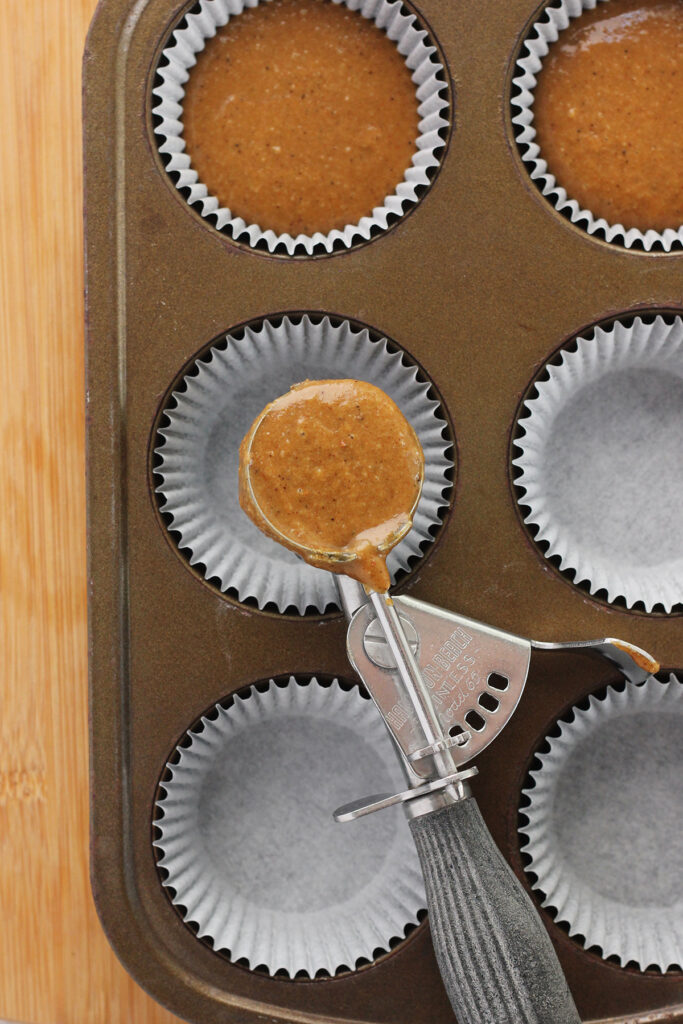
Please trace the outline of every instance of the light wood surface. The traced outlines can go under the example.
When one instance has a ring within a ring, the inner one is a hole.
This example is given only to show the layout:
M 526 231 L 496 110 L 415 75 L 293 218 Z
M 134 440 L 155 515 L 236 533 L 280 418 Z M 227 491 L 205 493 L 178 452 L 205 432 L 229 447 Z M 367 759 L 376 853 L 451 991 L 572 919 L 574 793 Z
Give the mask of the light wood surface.
M 83 357 L 83 329 L 80 65 L 85 36 L 96 0 L 9 0 L 3 4 L 0 37 L 3 172 L 0 193 L 0 305 L 2 380 L 0 407 L 0 819 L 0 1017 L 40 1024 L 166 1024 L 176 1019 L 152 1002 L 120 967 L 99 925 L 90 891 L 88 869 L 88 776 Z

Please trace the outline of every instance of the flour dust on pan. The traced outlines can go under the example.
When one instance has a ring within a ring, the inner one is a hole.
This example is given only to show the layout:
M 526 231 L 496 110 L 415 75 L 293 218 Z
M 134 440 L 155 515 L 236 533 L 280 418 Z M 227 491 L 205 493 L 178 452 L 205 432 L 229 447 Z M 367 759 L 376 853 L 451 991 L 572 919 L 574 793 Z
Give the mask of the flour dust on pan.
M 626 966 L 663 971 L 683 967 L 683 802 L 683 681 L 673 674 L 664 679 L 651 677 L 641 685 L 626 684 L 624 688 L 608 687 L 604 696 L 591 696 L 586 706 L 573 708 L 548 737 L 531 770 L 520 811 L 526 821 L 520 828 L 527 870 L 544 906 L 582 945 Z
M 616 322 L 606 327 L 598 326 L 564 349 L 546 365 L 522 408 L 515 441 L 514 482 L 524 520 L 548 558 L 557 559 L 561 570 L 596 596 L 640 610 L 671 612 L 683 604 L 683 370 L 683 320 L 679 317 L 654 316 L 649 322 L 638 315 L 629 322 Z
M 359 792 L 393 791 L 403 783 L 395 752 L 376 708 L 356 687 L 292 677 L 253 687 L 207 713 L 176 750 L 160 786 L 155 844 L 162 881 L 185 921 L 195 926 L 197 935 L 235 962 L 295 978 L 352 970 L 394 947 L 422 919 L 425 898 L 419 862 L 403 812 L 398 807 L 347 826 L 333 822 L 332 810 Z
M 267 609 L 323 612 L 339 606 L 335 581 L 328 572 L 312 567 L 260 531 L 240 508 L 238 498 L 239 444 L 262 409 L 292 385 L 306 379 L 358 379 L 377 385 L 394 400 L 417 434 L 425 455 L 425 479 L 412 530 L 389 555 L 388 567 L 393 580 L 415 564 L 441 524 L 451 489 L 451 439 L 440 405 L 430 394 L 430 383 L 404 353 L 389 344 L 387 340 L 349 322 L 309 316 L 265 322 L 226 337 L 195 362 L 165 406 L 165 420 L 159 430 L 156 473 L 161 481 L 157 488 L 160 508 L 181 551 L 222 591 Z

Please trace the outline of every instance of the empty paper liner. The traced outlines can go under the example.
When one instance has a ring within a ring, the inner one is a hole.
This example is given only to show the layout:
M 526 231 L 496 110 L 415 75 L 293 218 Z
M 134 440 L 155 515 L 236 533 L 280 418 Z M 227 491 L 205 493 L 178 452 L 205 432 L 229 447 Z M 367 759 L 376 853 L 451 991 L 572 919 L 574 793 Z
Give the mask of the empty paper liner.
M 661 249 L 667 252 L 683 247 L 683 225 L 674 224 L 661 231 L 652 229 L 644 231 L 618 223 L 611 223 L 584 207 L 561 186 L 550 169 L 538 142 L 534 118 L 534 106 L 537 77 L 550 48 L 574 18 L 608 0 L 561 0 L 543 9 L 541 15 L 532 25 L 525 39 L 515 66 L 512 84 L 515 91 L 511 98 L 512 126 L 519 151 L 531 179 L 545 198 L 560 212 L 572 222 L 590 234 L 627 248 L 637 247 L 646 250 Z
M 201 0 L 195 11 L 185 17 L 186 26 L 175 30 L 161 55 L 157 69 L 159 83 L 153 90 L 153 112 L 159 121 L 155 129 L 159 151 L 177 188 L 185 194 L 188 202 L 204 217 L 209 218 L 216 228 L 251 246 L 290 255 L 328 253 L 365 241 L 386 228 L 417 202 L 431 181 L 444 145 L 449 124 L 449 101 L 444 69 L 437 58 L 435 46 L 414 15 L 392 0 L 335 0 L 374 22 L 395 44 L 411 73 L 418 101 L 419 126 L 412 163 L 393 192 L 356 224 L 348 224 L 344 229 L 310 235 L 278 234 L 264 225 L 246 222 L 208 192 L 192 165 L 192 154 L 186 151 L 183 129 L 183 108 L 184 88 L 198 54 L 221 27 L 248 7 L 255 7 L 259 0 Z
M 683 786 L 683 683 L 673 674 L 665 682 L 651 676 L 643 685 L 628 684 L 622 689 L 608 687 L 604 696 L 590 696 L 586 706 L 573 708 L 546 740 L 545 752 L 537 755 L 521 810 L 527 821 L 520 829 L 533 887 L 541 894 L 542 902 L 582 945 L 626 966 L 663 971 L 683 965 Z
M 591 593 L 638 608 L 670 612 L 683 602 L 683 533 L 681 529 L 683 487 L 683 320 L 658 316 L 649 323 L 637 316 L 630 325 L 620 322 L 591 330 L 549 363 L 535 386 L 535 394 L 523 404 L 516 447 L 522 451 L 512 462 L 520 472 L 515 481 L 526 524 L 535 529 L 535 539 L 574 581 L 586 585 Z
M 392 350 L 387 341 L 344 321 L 306 316 L 298 320 L 285 317 L 276 324 L 266 321 L 214 346 L 196 362 L 166 406 L 167 423 L 158 430 L 164 441 L 158 449 L 161 505 L 181 549 L 187 550 L 191 565 L 200 564 L 207 579 L 216 581 L 222 591 L 233 591 L 241 601 L 254 600 L 260 608 L 273 605 L 281 612 L 293 608 L 302 613 L 309 609 L 319 612 L 338 605 L 336 583 L 330 573 L 312 567 L 261 532 L 239 507 L 237 484 L 239 443 L 265 405 L 304 379 L 355 378 L 373 383 L 389 394 L 415 429 L 425 454 L 425 479 L 412 530 L 390 554 L 387 563 L 393 579 L 419 557 L 440 524 L 450 485 L 450 438 L 437 401 L 429 396 L 430 385 L 401 351 Z
M 342 688 L 336 680 L 328 685 L 290 678 L 288 683 L 273 682 L 235 697 L 230 706 L 216 705 L 189 734 L 170 765 L 157 806 L 163 814 L 156 822 L 161 837 L 156 840 L 164 882 L 184 919 L 196 927 L 198 936 L 235 961 L 296 977 L 351 970 L 387 951 L 415 925 L 425 900 L 419 863 L 406 820 L 398 808 L 349 825 L 336 824 L 331 814 L 338 805 L 369 792 L 390 791 L 401 786 L 401 773 L 392 744 L 374 705 L 355 688 Z

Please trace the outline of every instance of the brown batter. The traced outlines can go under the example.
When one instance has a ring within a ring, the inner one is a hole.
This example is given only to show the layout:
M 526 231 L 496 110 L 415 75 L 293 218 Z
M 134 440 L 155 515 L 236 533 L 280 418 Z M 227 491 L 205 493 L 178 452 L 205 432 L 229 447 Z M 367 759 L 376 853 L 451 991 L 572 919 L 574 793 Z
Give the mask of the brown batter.
M 660 664 L 644 652 L 627 643 L 614 639 L 610 642 L 616 647 L 626 652 L 639 667 L 650 674 L 654 674 L 660 670 Z
M 316 566 L 351 576 L 372 590 L 385 591 L 390 582 L 385 556 L 409 529 L 422 485 L 424 462 L 421 446 L 413 430 L 393 401 L 376 386 L 355 380 L 304 381 L 267 406 L 254 423 L 240 446 L 239 494 L 242 507 L 260 529 Z
M 683 0 L 610 0 L 572 20 L 549 51 L 538 77 L 534 106 L 537 141 L 550 170 L 569 196 L 600 218 L 639 230 L 677 228 L 683 224 Z
M 393 42 L 367 18 L 329 0 L 270 0 L 231 18 L 200 54 L 187 84 L 183 116 L 184 136 L 193 168 L 211 193 L 236 216 L 278 233 L 326 233 L 358 222 L 395 191 L 412 162 L 418 130 L 417 98 L 408 68 Z

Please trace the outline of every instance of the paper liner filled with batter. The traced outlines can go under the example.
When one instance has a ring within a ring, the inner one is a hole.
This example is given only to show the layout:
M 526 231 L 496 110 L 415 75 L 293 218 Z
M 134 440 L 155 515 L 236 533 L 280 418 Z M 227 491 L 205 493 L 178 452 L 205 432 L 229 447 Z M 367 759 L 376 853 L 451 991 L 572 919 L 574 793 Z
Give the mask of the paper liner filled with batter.
M 197 934 L 231 959 L 295 977 L 350 970 L 392 948 L 421 919 L 425 898 L 418 857 L 402 810 L 394 808 L 347 825 L 336 824 L 331 813 L 339 805 L 372 792 L 393 792 L 402 787 L 401 772 L 390 738 L 373 704 L 356 688 L 291 678 L 236 696 L 230 707 L 216 706 L 188 736 L 171 761 L 158 803 L 156 846 L 163 880 L 183 918 L 197 927 Z
M 671 611 L 683 603 L 683 532 L 680 527 L 683 507 L 683 319 L 657 316 L 650 323 L 637 316 L 630 322 L 597 327 L 560 352 L 546 367 L 520 414 L 513 464 L 520 473 L 514 480 L 523 514 L 548 558 L 557 558 L 561 570 L 599 596 L 649 611 Z
M 542 894 L 542 902 L 582 945 L 599 953 L 603 958 L 616 957 L 621 965 L 663 971 L 683 965 L 683 788 L 680 783 L 683 775 L 683 682 L 673 674 L 663 682 L 652 676 L 642 685 L 626 684 L 624 689 L 608 687 L 605 696 L 590 696 L 587 708 L 575 707 L 546 740 L 545 751 L 537 755 L 520 809 L 526 821 L 519 829 L 533 887 Z
M 374 22 L 395 44 L 410 71 L 418 102 L 419 125 L 412 162 L 393 192 L 357 223 L 345 225 L 344 229 L 310 235 L 277 234 L 266 225 L 248 223 L 208 192 L 192 165 L 192 154 L 187 152 L 183 135 L 183 108 L 184 88 L 199 53 L 220 28 L 247 8 L 256 6 L 259 0 L 200 0 L 197 12 L 186 15 L 186 27 L 176 29 L 161 54 L 157 69 L 158 83 L 153 90 L 153 112 L 159 122 L 154 128 L 159 150 L 178 189 L 186 190 L 187 202 L 222 231 L 251 246 L 290 255 L 328 253 L 369 240 L 377 232 L 385 229 L 421 198 L 439 164 L 449 125 L 449 102 L 444 69 L 437 57 L 437 51 L 426 30 L 421 28 L 415 16 L 393 0 L 334 0 Z
M 394 400 L 417 434 L 425 456 L 425 480 L 411 531 L 389 555 L 387 562 L 391 577 L 411 566 L 431 541 L 448 501 L 451 441 L 438 402 L 429 396 L 429 386 L 400 351 L 391 351 L 387 342 L 347 322 L 332 323 L 328 317 L 283 318 L 280 322 L 245 328 L 241 336 L 229 336 L 196 362 L 168 401 L 161 429 L 162 444 L 157 448 L 160 506 L 180 547 L 221 590 L 235 594 L 240 601 L 254 600 L 260 608 L 324 611 L 339 604 L 335 581 L 328 572 L 312 567 L 260 531 L 240 508 L 238 497 L 239 444 L 262 408 L 294 384 L 306 379 L 356 378 L 377 385 Z
M 551 6 L 546 7 L 528 31 L 515 66 L 512 83 L 515 91 L 511 98 L 512 125 L 518 147 L 531 179 L 550 203 L 573 222 L 591 235 L 597 235 L 609 242 L 628 248 L 636 246 L 647 251 L 660 248 L 667 252 L 683 248 L 683 225 L 674 225 L 661 231 L 652 229 L 644 231 L 634 227 L 626 228 L 622 223 L 611 223 L 581 205 L 560 185 L 551 171 L 536 139 L 536 128 L 534 122 L 534 106 L 537 77 L 552 45 L 570 24 L 571 20 L 609 0 L 561 0 Z

